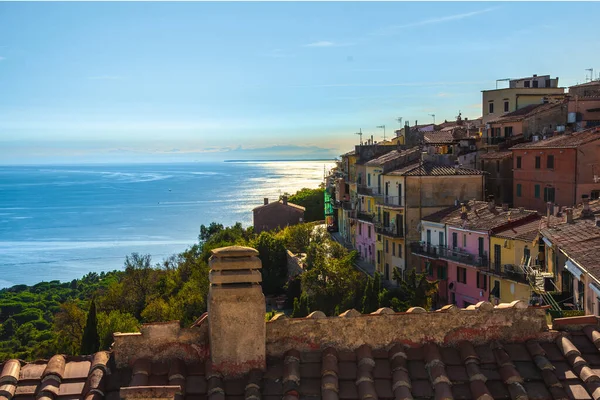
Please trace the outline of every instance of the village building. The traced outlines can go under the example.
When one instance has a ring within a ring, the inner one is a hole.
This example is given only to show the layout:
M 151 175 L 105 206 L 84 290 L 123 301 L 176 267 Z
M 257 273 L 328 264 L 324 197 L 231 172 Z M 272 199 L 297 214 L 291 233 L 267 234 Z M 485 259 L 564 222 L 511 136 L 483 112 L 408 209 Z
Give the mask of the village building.
M 570 87 L 568 95 L 568 125 L 572 130 L 577 131 L 593 127 L 600 126 L 600 80 L 598 80 Z
M 282 229 L 288 226 L 295 225 L 303 222 L 305 209 L 304 207 L 288 202 L 288 197 L 284 195 L 279 201 L 269 203 L 268 197 L 264 199 L 264 204 L 253 209 L 253 220 L 254 232 L 259 233 L 271 230 Z
M 600 198 L 600 128 L 592 128 L 581 132 L 567 133 L 542 140 L 520 144 L 511 148 L 513 155 L 513 182 L 514 206 L 535 209 L 545 215 L 548 202 L 565 207 L 574 206 L 579 202 L 583 195 L 587 195 L 592 199 Z
M 508 203 L 511 207 L 513 204 L 513 164 L 511 151 L 494 151 L 485 153 L 479 155 L 479 169 L 487 173 L 485 185 L 485 196 L 493 195 L 497 202 L 501 204 Z

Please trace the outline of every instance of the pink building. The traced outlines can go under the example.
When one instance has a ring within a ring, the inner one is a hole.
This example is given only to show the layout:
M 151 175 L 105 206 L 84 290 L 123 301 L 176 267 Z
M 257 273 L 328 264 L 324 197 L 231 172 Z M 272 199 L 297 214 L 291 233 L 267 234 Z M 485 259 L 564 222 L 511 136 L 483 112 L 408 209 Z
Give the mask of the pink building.
M 365 221 L 358 219 L 356 222 L 356 244 L 355 248 L 358 250 L 360 255 L 362 259 L 370 263 L 374 264 L 375 262 L 376 249 L 375 248 L 376 236 L 373 223 Z
M 507 205 L 498 208 L 491 197 L 490 202 L 472 201 L 464 203 L 462 207 L 454 207 L 450 213 L 439 212 L 424 218 L 424 222 L 432 222 L 445 224 L 446 246 L 440 245 L 437 253 L 439 258 L 447 261 L 448 270 L 447 288 L 440 288 L 440 295 L 447 292 L 449 297 L 449 303 L 464 307 L 483 301 L 489 301 L 490 295 L 500 288 L 490 287 L 489 273 L 494 260 L 489 260 L 490 248 L 489 250 L 490 235 L 497 230 L 529 222 L 537 217 L 536 211 L 520 209 L 509 209 Z

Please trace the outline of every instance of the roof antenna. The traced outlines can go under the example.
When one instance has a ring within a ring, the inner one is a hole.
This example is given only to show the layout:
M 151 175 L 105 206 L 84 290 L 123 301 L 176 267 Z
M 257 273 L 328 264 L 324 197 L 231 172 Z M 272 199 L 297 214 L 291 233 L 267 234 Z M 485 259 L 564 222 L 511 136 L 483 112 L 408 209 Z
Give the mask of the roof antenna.
M 362 129 L 359 129 L 359 132 L 354 134 L 359 135 L 360 139 L 360 143 L 361 147 L 363 145 L 362 136 Z
M 587 68 L 589 69 L 585 69 L 585 71 L 589 71 L 590 73 L 590 81 L 593 81 L 594 80 L 593 69 L 594 68 Z M 586 75 L 586 83 L 587 81 L 587 73 Z

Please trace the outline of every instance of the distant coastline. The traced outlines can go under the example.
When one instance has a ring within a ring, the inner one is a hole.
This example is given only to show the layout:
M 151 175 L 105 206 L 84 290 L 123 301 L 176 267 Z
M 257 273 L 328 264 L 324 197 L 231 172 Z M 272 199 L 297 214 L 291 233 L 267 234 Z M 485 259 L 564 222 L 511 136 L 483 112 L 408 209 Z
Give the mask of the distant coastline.
M 334 158 L 328 159 L 324 159 L 318 158 L 320 159 L 262 159 L 242 160 L 238 160 L 234 159 L 230 160 L 224 160 L 223 162 L 229 163 L 234 162 L 250 162 L 248 163 L 255 162 L 322 162 L 320 161 L 331 162 L 336 161 L 336 159 Z

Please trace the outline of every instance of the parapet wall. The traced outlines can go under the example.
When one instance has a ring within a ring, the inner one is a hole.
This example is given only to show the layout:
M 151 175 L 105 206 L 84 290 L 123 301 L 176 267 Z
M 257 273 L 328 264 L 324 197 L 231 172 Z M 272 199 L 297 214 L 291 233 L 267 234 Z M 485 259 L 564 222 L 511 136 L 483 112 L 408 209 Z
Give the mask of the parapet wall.
M 528 307 L 524 302 L 505 303 L 495 307 L 490 302 L 482 302 L 463 310 L 450 305 L 437 312 L 427 312 L 421 308 L 414 308 L 405 313 L 395 313 L 390 309 L 381 309 L 372 314 L 363 315 L 354 310 L 350 310 L 337 317 L 326 317 L 320 312 L 312 313 L 309 317 L 300 319 L 277 318 L 267 323 L 267 356 L 281 356 L 288 350 L 292 348 L 302 351 L 318 350 L 331 346 L 337 349 L 353 351 L 365 343 L 375 349 L 386 348 L 393 343 L 403 343 L 412 347 L 429 341 L 442 345 L 452 345 L 464 340 L 477 344 L 492 340 L 513 341 L 523 341 L 533 338 L 540 339 L 549 330 L 545 318 L 545 308 Z
M 178 320 L 170 322 L 146 324 L 142 326 L 139 333 L 113 333 L 114 341 L 112 348 L 113 356 L 118 368 L 132 366 L 137 359 L 144 358 L 154 361 L 172 358 L 179 358 L 188 363 L 203 362 L 208 358 L 209 354 L 208 323 L 197 323 L 193 328 L 181 328 Z

